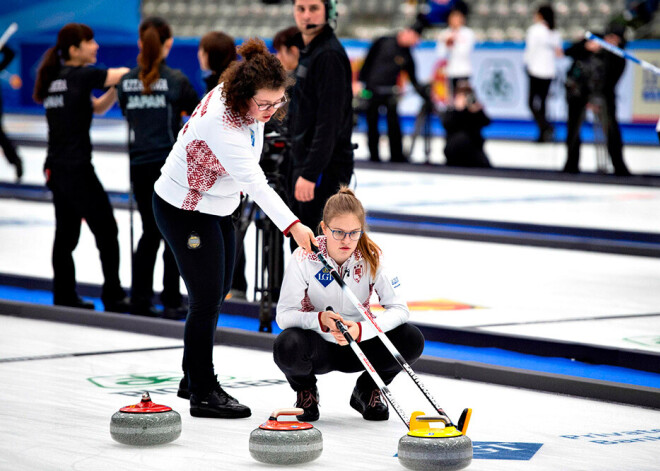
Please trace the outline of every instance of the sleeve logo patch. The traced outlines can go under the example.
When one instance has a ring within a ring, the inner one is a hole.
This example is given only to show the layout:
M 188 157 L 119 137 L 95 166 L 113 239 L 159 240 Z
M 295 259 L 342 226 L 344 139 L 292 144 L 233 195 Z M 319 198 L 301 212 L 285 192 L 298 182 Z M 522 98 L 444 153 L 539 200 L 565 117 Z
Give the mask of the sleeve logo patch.
M 394 289 L 400 287 L 400 283 L 398 277 L 394 277 L 396 278 L 392 279 L 391 283 Z
M 250 129 L 251 144 L 253 148 L 255 145 L 255 133 L 253 129 Z
M 328 286 L 333 280 L 330 270 L 324 267 L 315 275 L 315 277 L 324 288 Z

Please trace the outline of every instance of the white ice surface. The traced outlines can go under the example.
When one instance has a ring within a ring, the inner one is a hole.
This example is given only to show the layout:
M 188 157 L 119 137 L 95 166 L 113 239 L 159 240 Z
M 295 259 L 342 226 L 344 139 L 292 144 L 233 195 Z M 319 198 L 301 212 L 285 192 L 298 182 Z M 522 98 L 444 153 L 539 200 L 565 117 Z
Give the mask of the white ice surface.
M 171 350 L 11 362 L 5 360 L 16 356 L 168 346 L 178 342 L 171 339 L 1 316 L 0 343 L 0 440 L 0 469 L 25 470 L 97 470 L 284 469 L 255 462 L 248 453 L 249 435 L 274 409 L 291 406 L 296 398 L 268 353 L 220 346 L 214 349 L 216 369 L 228 391 L 253 409 L 251 418 L 238 420 L 196 419 L 189 416 L 187 402 L 175 396 L 182 350 Z M 542 444 L 530 461 L 475 459 L 468 469 L 486 471 L 543 470 L 584 471 L 657 470 L 660 447 L 660 411 L 478 383 L 421 375 L 422 380 L 454 421 L 466 406 L 474 409 L 467 435 L 486 453 L 516 447 L 508 442 Z M 313 425 L 323 433 L 324 452 L 319 459 L 295 469 L 403 470 L 395 457 L 397 443 L 407 430 L 392 411 L 389 421 L 377 423 L 363 420 L 347 403 L 357 374 L 330 373 L 319 377 L 321 419 Z M 150 389 L 154 402 L 171 406 L 182 415 L 182 435 L 175 442 L 157 447 L 137 448 L 115 443 L 109 435 L 110 417 L 121 407 L 139 402 L 138 392 Z M 409 378 L 399 375 L 390 387 L 395 397 L 408 414 L 417 409 L 430 413 L 430 407 Z M 596 440 L 612 442 L 635 439 L 640 441 L 602 444 Z M 498 442 L 496 448 L 483 442 Z

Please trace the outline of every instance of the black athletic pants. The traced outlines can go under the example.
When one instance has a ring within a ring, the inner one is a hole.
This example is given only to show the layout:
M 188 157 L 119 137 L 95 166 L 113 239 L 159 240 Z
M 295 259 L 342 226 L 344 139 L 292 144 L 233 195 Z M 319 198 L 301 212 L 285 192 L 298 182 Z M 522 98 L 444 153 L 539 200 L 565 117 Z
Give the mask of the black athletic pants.
M 552 128 L 546 117 L 546 102 L 552 80 L 553 79 L 544 79 L 535 77 L 528 74 L 529 80 L 528 106 L 540 131 L 541 135 Z
M 316 375 L 333 371 L 350 372 L 363 371 L 364 367 L 351 348 L 326 341 L 314 331 L 298 328 L 288 328 L 278 335 L 274 344 L 274 361 L 285 375 L 294 391 L 299 391 L 312 388 L 316 383 Z M 380 339 L 375 337 L 358 344 L 385 383 L 389 384 L 402 369 Z M 407 323 L 385 333 L 409 364 L 413 363 L 421 356 L 424 346 L 424 338 L 419 328 Z M 377 387 L 367 372 L 363 372 L 355 383 L 361 391 L 369 391 Z
M 216 382 L 213 363 L 213 348 L 218 316 L 223 302 L 230 289 L 234 263 L 235 243 L 235 234 L 231 216 L 220 217 L 199 212 L 179 209 L 162 200 L 158 195 L 154 193 L 153 203 L 156 222 L 165 240 L 171 248 L 188 292 L 189 308 L 184 331 L 184 346 L 183 369 L 189 380 L 189 390 L 193 393 L 203 396 L 213 389 Z
M 374 94 L 372 98 L 369 100 L 366 112 L 366 117 L 368 132 L 368 143 L 371 161 L 380 161 L 379 150 L 379 146 L 380 134 L 378 126 L 380 115 L 380 108 L 386 107 L 387 128 L 390 150 L 390 161 L 395 162 L 404 162 L 405 160 L 403 155 L 401 127 L 397 110 L 397 100 L 395 96 L 391 95 L 382 95 Z
M 163 162 L 156 162 L 146 164 L 134 165 L 130 166 L 130 173 L 133 191 L 142 223 L 143 232 L 133 256 L 131 301 L 134 306 L 147 307 L 152 306 L 154 267 L 162 236 L 155 222 L 152 202 L 155 182 L 160 176 L 160 172 Z M 163 282 L 163 290 L 160 296 L 161 303 L 166 307 L 178 308 L 183 300 L 180 291 L 180 277 L 175 258 L 169 246 L 165 244 L 163 256 L 164 267 Z
M 97 177 L 91 164 L 84 166 L 71 166 L 50 168 L 47 186 L 52 191 L 55 210 L 56 226 L 52 257 L 54 275 L 53 284 L 54 304 L 73 304 L 78 298 L 76 291 L 75 268 L 72 254 L 79 241 L 82 219 L 84 219 L 94 236 L 99 251 L 104 279 L 102 298 L 104 304 L 115 303 L 125 298 L 125 293 L 120 284 L 119 273 L 119 256 L 118 229 L 108 197 Z
M 586 97 L 568 97 L 567 145 L 568 157 L 563 171 L 570 173 L 579 173 L 580 148 L 581 144 L 580 130 L 583 122 L 588 101 Z M 615 102 L 613 98 L 603 100 L 603 105 L 604 109 L 600 110 L 599 116 L 604 128 L 607 143 L 607 147 L 614 169 L 616 175 L 624 176 L 631 175 L 623 159 L 623 146 L 621 134 L 618 123 L 616 119 L 616 113 Z
M 314 199 L 309 202 L 300 202 L 295 199 L 295 183 L 299 175 L 294 168 L 290 197 L 291 207 L 294 214 L 298 216 L 302 224 L 307 225 L 315 234 L 322 219 L 323 211 L 326 201 L 339 190 L 340 186 L 349 184 L 353 169 L 347 165 L 338 171 L 327 168 L 321 175 L 314 190 Z M 291 243 L 292 251 L 297 246 L 294 239 L 291 237 Z

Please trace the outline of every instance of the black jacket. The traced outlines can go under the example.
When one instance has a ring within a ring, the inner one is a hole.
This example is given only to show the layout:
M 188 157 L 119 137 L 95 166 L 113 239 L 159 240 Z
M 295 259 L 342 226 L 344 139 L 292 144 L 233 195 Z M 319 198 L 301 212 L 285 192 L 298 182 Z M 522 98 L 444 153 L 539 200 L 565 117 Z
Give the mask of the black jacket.
M 566 81 L 567 94 L 568 98 L 582 97 L 586 99 L 594 95 L 600 95 L 610 102 L 615 100 L 615 88 L 625 69 L 626 60 L 603 49 L 596 53 L 592 53 L 585 48 L 586 40 L 581 40 L 565 50 L 565 55 L 572 58 L 573 62 L 568 71 Z
M 304 47 L 301 34 L 296 39 L 296 43 L 300 48 L 299 64 L 296 70 L 296 83 L 293 89 L 289 117 L 291 144 L 291 153 L 294 176 L 301 176 L 309 181 L 316 182 L 321 174 L 327 170 L 337 174 L 353 173 L 353 151 L 351 140 L 353 122 L 352 105 L 352 72 L 347 54 L 330 27 L 326 25 L 319 35 Z
M 380 95 L 386 95 L 394 93 L 394 87 L 397 83 L 398 77 L 401 71 L 405 71 L 415 89 L 421 90 L 416 78 L 415 64 L 409 48 L 399 46 L 396 36 L 381 37 L 374 41 L 368 52 L 364 63 L 359 74 L 359 80 L 365 83 L 366 88 Z
M 219 81 L 220 75 L 214 72 L 212 73 L 203 79 L 206 85 L 206 93 L 210 92 L 213 89 L 218 85 Z
M 446 142 L 451 141 L 454 137 L 460 133 L 466 133 L 469 137 L 471 143 L 479 148 L 483 148 L 484 140 L 482 133 L 482 129 L 490 124 L 490 120 L 483 110 L 473 112 L 467 109 L 457 110 L 450 108 L 445 114 L 442 121 L 446 132 Z
M 163 63 L 159 67 L 160 79 L 152 85 L 152 93 L 147 95 L 142 93 L 143 88 L 142 83 L 138 76 L 140 69 L 136 67 L 123 76 L 117 87 L 119 105 L 129 124 L 129 152 L 131 165 L 145 164 L 165 160 L 175 142 L 182 123 L 182 112 L 191 115 L 199 101 L 199 97 L 186 76 L 179 70 L 172 69 Z

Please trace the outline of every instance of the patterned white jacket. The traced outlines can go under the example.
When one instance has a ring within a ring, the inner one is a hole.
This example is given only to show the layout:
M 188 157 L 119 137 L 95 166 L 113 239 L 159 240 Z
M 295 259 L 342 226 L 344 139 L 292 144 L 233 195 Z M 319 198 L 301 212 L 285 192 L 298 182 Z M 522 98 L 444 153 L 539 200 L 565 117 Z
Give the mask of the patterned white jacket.
M 245 118 L 234 114 L 227 108 L 221 96 L 222 88 L 220 83 L 204 97 L 177 136 L 177 140 L 161 171 L 161 176 L 155 184 L 155 191 L 163 200 L 178 208 L 222 216 L 230 215 L 238 207 L 241 191 L 246 192 L 285 234 L 298 219 L 269 185 L 259 163 L 263 145 L 264 124 L 249 117 Z
M 276 320 L 280 328 L 298 327 L 315 331 L 327 341 L 337 343 L 335 339 L 320 323 L 320 313 L 330 306 L 346 320 L 358 322 L 361 331 L 356 341 L 368 340 L 378 333 L 369 320 L 364 320 L 358 310 L 350 301 L 317 256 L 306 252 L 299 248 L 294 252 L 285 272 L 277 309 Z M 384 263 L 381 255 L 381 264 L 374 277 L 370 272 L 369 265 L 357 249 L 343 265 L 338 266 L 328 254 L 325 236 L 318 236 L 319 250 L 336 269 L 348 287 L 370 312 L 370 299 L 373 292 L 377 294 L 380 305 L 384 307 L 384 311 L 373 314 L 379 327 L 386 332 L 404 324 L 409 319 L 409 311 L 405 300 L 401 292 L 401 287 L 398 277 L 390 273 Z

